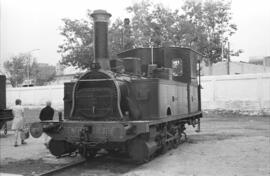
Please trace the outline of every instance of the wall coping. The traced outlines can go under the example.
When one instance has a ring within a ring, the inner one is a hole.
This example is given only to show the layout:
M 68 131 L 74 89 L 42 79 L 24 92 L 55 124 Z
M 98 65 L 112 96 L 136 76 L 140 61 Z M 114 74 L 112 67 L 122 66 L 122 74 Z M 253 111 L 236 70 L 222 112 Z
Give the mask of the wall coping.
M 247 74 L 231 75 L 217 75 L 205 76 L 201 76 L 201 81 L 205 81 L 218 80 L 231 80 L 248 79 L 252 79 L 260 77 L 261 78 L 270 78 L 270 73 L 258 73 L 254 74 Z

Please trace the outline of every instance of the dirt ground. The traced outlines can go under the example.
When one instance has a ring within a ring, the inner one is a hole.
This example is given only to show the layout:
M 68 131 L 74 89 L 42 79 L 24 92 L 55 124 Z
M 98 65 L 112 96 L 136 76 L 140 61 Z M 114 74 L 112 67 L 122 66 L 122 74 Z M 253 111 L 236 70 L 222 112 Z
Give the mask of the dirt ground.
M 171 150 L 166 153 L 155 158 L 151 161 L 143 165 L 136 165 L 113 160 L 104 159 L 100 159 L 90 162 L 78 169 L 69 172 L 69 175 L 93 176 L 106 175 L 146 176 L 154 175 L 159 176 L 167 175 L 178 176 L 250 176 L 258 175 L 259 176 L 270 176 L 270 117 L 253 117 L 230 115 L 219 115 L 210 113 L 205 115 L 201 122 L 201 133 L 195 133 L 193 128 L 187 128 L 188 141 L 182 144 L 176 149 Z M 13 134 L 9 131 L 6 137 L 1 130 L 0 143 L 0 173 L 10 173 L 28 175 L 34 175 L 60 166 L 78 159 L 80 157 L 68 157 L 57 159 L 49 154 L 43 143 L 43 138 L 36 139 L 30 138 L 25 146 L 13 147 Z

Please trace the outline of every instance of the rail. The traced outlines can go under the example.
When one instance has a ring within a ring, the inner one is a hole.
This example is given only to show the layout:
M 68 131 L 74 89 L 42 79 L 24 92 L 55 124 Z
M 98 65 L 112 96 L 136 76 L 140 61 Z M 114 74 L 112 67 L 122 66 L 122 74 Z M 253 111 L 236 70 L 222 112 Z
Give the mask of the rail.
M 87 161 L 84 159 L 73 163 L 71 163 L 69 164 L 61 167 L 59 168 L 53 169 L 43 173 L 42 173 L 37 176 L 51 176 L 64 171 L 71 168 L 84 163 Z

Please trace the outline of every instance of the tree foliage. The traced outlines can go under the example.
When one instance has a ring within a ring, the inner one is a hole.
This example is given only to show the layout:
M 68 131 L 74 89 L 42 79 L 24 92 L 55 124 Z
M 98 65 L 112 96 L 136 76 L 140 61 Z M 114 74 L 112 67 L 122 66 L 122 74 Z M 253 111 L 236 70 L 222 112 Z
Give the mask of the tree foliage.
M 10 81 L 12 85 L 13 86 L 17 86 L 18 84 L 22 84 L 23 81 L 26 76 L 27 72 L 27 70 L 26 66 L 28 57 L 26 55 L 20 54 L 20 55 L 12 57 L 10 60 L 4 62 L 4 67 L 6 70 L 8 74 L 8 77 L 7 77 Z
M 54 79 L 55 75 L 55 67 L 47 64 L 42 64 L 37 62 L 35 58 L 30 54 L 18 54 L 20 55 L 14 56 L 9 60 L 4 62 L 4 66 L 6 71 L 7 71 L 7 77 L 10 81 L 13 87 L 17 87 L 23 83 L 23 81 L 28 79 L 28 70 L 29 72 L 29 78 L 35 81 L 37 86 L 38 85 L 44 85 L 45 83 L 50 81 Z
M 173 46 L 179 45 L 182 42 L 178 39 L 181 37 L 182 28 L 184 24 L 182 19 L 180 18 L 178 10 L 173 11 L 170 9 L 165 8 L 162 4 L 154 4 L 148 1 L 143 1 L 132 4 L 134 5 L 127 8 L 127 10 L 132 16 L 132 27 L 134 38 L 134 47 L 148 47 L 152 46 L 157 47 L 174 45 Z
M 221 1 L 215 1 L 209 0 L 202 2 L 200 1 L 190 0 L 186 1 L 183 7 L 184 15 L 185 19 L 189 21 L 194 27 L 194 31 L 191 33 L 195 38 L 194 42 L 190 44 L 192 48 L 193 47 L 198 50 L 205 55 L 209 64 L 211 64 L 220 61 L 222 58 L 221 53 L 222 55 L 222 49 L 226 51 L 225 45 L 228 41 L 229 37 L 237 31 L 237 27 L 235 24 L 231 23 L 232 15 L 230 11 L 231 3 L 220 0 Z
M 55 78 L 56 73 L 56 69 L 55 66 L 50 65 L 48 64 L 42 63 L 38 63 L 37 66 L 38 66 L 37 68 L 38 70 L 36 75 L 34 79 L 35 79 L 36 85 L 39 85 L 40 86 L 48 84 L 49 82 L 54 80 Z
M 118 53 L 123 50 L 124 46 L 123 45 L 123 35 L 124 37 L 123 30 L 123 22 L 122 20 L 118 18 L 112 25 L 110 29 L 109 30 L 109 38 L 110 56 L 113 58 L 115 58 L 117 54 Z
M 83 20 L 79 20 L 63 19 L 64 25 L 64 26 L 61 30 L 61 34 L 64 38 L 63 44 L 59 45 L 59 47 L 58 52 L 61 53 L 62 59 L 61 63 L 65 65 L 76 66 L 85 69 L 85 68 L 89 68 L 90 63 L 93 58 L 93 29 L 91 21 Z M 88 15 L 89 18 L 91 12 L 89 10 Z
M 233 54 L 226 46 L 230 36 L 234 34 L 237 29 L 236 25 L 231 22 L 232 16 L 230 10 L 231 6 L 230 2 L 226 2 L 222 0 L 213 1 L 213 0 L 198 1 L 194 0 L 186 0 L 181 10 L 173 10 L 166 8 L 161 4 L 155 4 L 149 1 L 145 0 L 133 3 L 131 6 L 127 7 L 127 12 L 132 16 L 129 22 L 118 18 L 110 25 L 109 32 L 110 57 L 114 58 L 121 51 L 133 48 L 142 47 L 180 46 L 189 47 L 199 51 L 205 55 L 207 59 L 207 63 L 211 64 L 220 61 L 222 58 L 221 53 Z M 62 55 L 62 64 L 75 66 L 87 69 L 93 57 L 93 25 L 90 17 L 91 11 L 87 11 L 87 20 L 77 20 L 63 19 L 64 27 L 60 30 L 64 38 L 63 42 L 59 47 L 59 51 Z M 237 53 L 242 53 L 239 50 Z
M 118 18 L 115 21 L 111 26 L 109 30 L 109 38 L 110 56 L 113 58 L 117 57 L 117 55 L 119 52 L 133 48 L 134 44 L 134 38 L 132 35 L 132 33 L 129 19 L 124 19 L 124 21 Z
M 93 51 L 93 42 L 94 38 L 93 33 L 93 22 L 90 16 L 92 12 L 88 9 L 87 16 L 87 20 L 79 20 L 63 19 L 64 26 L 61 29 L 61 34 L 64 38 L 63 43 L 59 47 L 58 51 L 62 57 L 61 64 L 68 66 L 73 66 L 85 69 L 89 68 L 89 66 L 93 59 L 94 54 Z M 110 56 L 115 59 L 117 53 L 121 51 L 129 49 L 133 47 L 133 42 L 131 39 L 131 32 L 130 25 L 122 20 L 118 18 L 112 24 L 109 30 L 109 36 Z

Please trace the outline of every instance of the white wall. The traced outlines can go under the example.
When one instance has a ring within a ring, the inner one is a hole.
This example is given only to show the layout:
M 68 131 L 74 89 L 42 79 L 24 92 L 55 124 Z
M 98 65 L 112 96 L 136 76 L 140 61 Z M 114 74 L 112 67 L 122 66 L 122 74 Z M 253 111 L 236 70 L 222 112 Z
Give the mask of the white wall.
M 46 101 L 51 100 L 53 104 L 54 107 L 59 108 L 63 108 L 64 87 L 63 85 L 53 85 L 49 86 L 43 86 L 31 87 L 11 88 L 7 88 L 7 107 L 11 107 L 15 104 L 15 100 L 18 98 L 22 100 L 22 104 L 27 107 L 32 107 L 39 106 L 37 107 L 44 106 L 46 102 Z
M 270 114 L 270 73 L 264 73 L 262 74 L 250 74 L 234 75 L 212 76 L 206 76 L 202 77 L 202 105 L 203 109 L 222 109 L 245 112 L 259 114 Z M 55 85 L 51 86 L 36 87 L 14 88 L 7 88 L 7 104 L 10 108 L 14 103 L 16 98 L 22 99 L 23 105 L 28 107 L 39 106 L 43 106 L 47 100 L 51 100 L 53 102 L 53 106 L 57 108 L 63 108 L 63 95 L 64 97 L 63 85 Z
M 229 65 L 230 73 L 231 75 L 240 74 L 248 74 L 265 73 L 270 73 L 270 66 L 257 65 L 253 64 L 238 62 L 230 62 L 230 67 Z M 223 75 L 227 75 L 227 62 L 219 62 L 212 65 L 212 74 L 211 74 L 210 67 L 207 67 L 204 63 L 202 66 L 202 75 Z
M 239 111 L 256 114 L 263 114 L 267 115 L 270 114 L 270 73 L 264 73 L 260 74 L 250 74 L 234 75 L 212 76 L 206 76 L 202 77 L 202 105 L 203 109 L 223 109 L 230 110 Z

